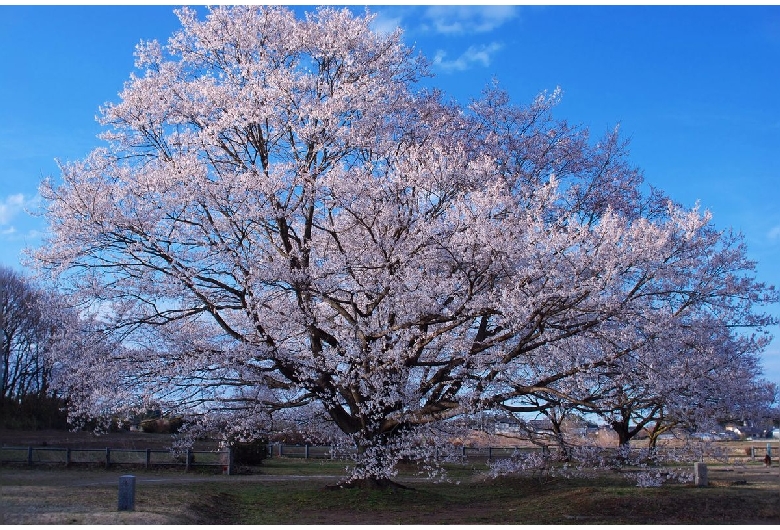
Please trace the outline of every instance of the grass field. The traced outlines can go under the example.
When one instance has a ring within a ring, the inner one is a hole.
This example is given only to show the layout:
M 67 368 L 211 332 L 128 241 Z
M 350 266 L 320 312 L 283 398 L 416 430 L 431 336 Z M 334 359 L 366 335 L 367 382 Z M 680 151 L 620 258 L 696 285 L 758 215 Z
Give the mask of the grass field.
M 780 469 L 754 465 L 737 468 L 715 467 L 710 470 L 711 487 L 698 488 L 691 485 L 669 484 L 659 488 L 642 488 L 616 474 L 587 479 L 487 478 L 481 465 L 451 467 L 452 483 L 431 483 L 405 472 L 397 480 L 410 489 L 379 491 L 332 488 L 344 472 L 344 463 L 274 458 L 250 474 L 231 476 L 173 471 L 73 469 L 13 466 L 0 467 L 0 524 L 451 524 L 719 524 L 780 523 Z M 128 472 L 137 476 L 136 511 L 117 512 L 118 477 Z

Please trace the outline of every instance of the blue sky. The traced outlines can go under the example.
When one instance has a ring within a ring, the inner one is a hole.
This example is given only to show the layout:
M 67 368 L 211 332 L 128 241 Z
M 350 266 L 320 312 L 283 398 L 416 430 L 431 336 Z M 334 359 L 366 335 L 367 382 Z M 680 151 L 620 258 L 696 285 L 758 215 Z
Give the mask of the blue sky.
M 715 226 L 743 232 L 751 258 L 758 262 L 758 279 L 780 287 L 780 44 L 780 6 L 471 6 L 373 6 L 378 30 L 401 25 L 405 40 L 433 61 L 434 84 L 462 103 L 475 96 L 495 77 L 518 104 L 530 101 L 537 93 L 560 86 L 564 95 L 555 116 L 590 127 L 595 138 L 620 123 L 622 135 L 631 139 L 631 160 L 644 171 L 645 179 L 689 207 L 697 202 L 713 213 Z M 133 49 L 141 39 L 165 41 L 179 25 L 172 6 L 130 6 L 0 6 L 0 44 L 4 67 L 0 77 L 0 263 L 23 271 L 19 258 L 23 247 L 38 245 L 46 224 L 25 212 L 38 208 L 37 185 L 42 177 L 59 175 L 55 160 L 79 160 L 100 143 L 95 136 L 101 131 L 94 118 L 103 102 L 114 101 L 133 68 Z M 780 336 L 768 348 L 764 362 L 767 378 L 780 383 Z M 780 306 L 769 310 L 780 317 Z

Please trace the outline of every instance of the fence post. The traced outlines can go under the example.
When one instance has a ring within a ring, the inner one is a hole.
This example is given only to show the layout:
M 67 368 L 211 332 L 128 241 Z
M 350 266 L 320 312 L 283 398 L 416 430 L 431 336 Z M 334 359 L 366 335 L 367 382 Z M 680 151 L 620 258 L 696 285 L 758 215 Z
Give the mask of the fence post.
M 145 469 L 150 469 L 151 461 L 151 449 L 147 448 L 146 450 L 145 461 Z
M 279 443 L 279 449 L 278 456 L 282 457 L 283 455 L 283 443 Z
M 110 448 L 106 448 L 105 451 L 105 467 L 108 469 L 110 466 Z
M 488 447 L 488 461 L 491 461 L 492 459 L 492 447 Z
M 697 486 L 704 487 L 708 486 L 708 480 L 707 465 L 702 462 L 698 462 L 694 464 L 694 484 Z
M 66 467 L 69 467 L 71 464 L 71 450 L 70 448 L 66 448 L 65 453 L 66 451 L 65 458 L 65 463 Z
M 233 451 L 233 447 L 232 446 L 228 446 L 228 452 L 227 475 L 232 475 L 233 473 L 234 457 Z
M 191 449 L 187 447 L 185 457 L 185 473 L 189 472 L 191 459 Z
M 309 443 L 305 444 L 305 454 L 304 456 L 306 460 L 308 460 L 310 456 L 309 449 Z
M 33 447 L 29 445 L 28 450 L 27 461 L 29 466 L 32 466 L 33 464 Z

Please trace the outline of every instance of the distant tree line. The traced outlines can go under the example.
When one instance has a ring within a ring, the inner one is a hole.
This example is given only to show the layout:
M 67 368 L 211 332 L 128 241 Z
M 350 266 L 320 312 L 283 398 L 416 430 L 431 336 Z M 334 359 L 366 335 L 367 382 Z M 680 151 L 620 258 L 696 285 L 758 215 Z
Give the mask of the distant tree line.
M 51 355 L 55 343 L 61 335 L 63 322 L 54 295 L 36 287 L 22 275 L 7 267 L 0 267 L 0 425 L 4 428 L 40 429 L 45 428 L 65 428 L 67 424 L 66 401 L 53 391 L 50 385 L 55 364 Z

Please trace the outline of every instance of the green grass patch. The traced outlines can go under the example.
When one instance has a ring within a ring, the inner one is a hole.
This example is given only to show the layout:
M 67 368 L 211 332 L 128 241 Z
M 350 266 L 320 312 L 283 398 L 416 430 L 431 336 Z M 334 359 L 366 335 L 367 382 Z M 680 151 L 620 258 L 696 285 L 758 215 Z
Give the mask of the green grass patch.
M 440 483 L 426 481 L 414 474 L 412 468 L 403 468 L 396 480 L 408 489 L 368 490 L 333 487 L 345 476 L 346 462 L 276 458 L 267 460 L 250 475 L 229 476 L 171 471 L 140 472 L 135 513 L 123 515 L 121 522 L 164 524 L 621 524 L 761 524 L 780 523 L 780 478 L 775 470 L 711 470 L 716 480 L 707 488 L 671 483 L 658 488 L 640 488 L 625 476 L 606 472 L 587 479 L 517 477 L 487 478 L 481 465 L 448 466 L 453 481 Z M 62 524 L 73 521 L 99 524 L 115 522 L 117 471 L 50 468 L 24 468 L 0 468 L 0 483 L 9 523 L 38 524 Z
M 666 524 L 780 522 L 780 510 L 776 490 L 741 488 L 698 488 L 688 485 L 668 485 L 661 488 L 640 488 L 619 478 L 601 478 L 594 480 L 567 480 L 561 479 L 542 481 L 530 478 L 505 478 L 464 483 L 407 483 L 411 489 L 379 490 L 342 489 L 327 487 L 333 483 L 323 479 L 260 484 L 243 484 L 238 487 L 223 483 L 209 485 L 207 496 L 217 500 L 224 513 L 213 513 L 209 523 L 236 524 L 587 524 Z
M 350 462 L 326 459 L 310 459 L 275 457 L 264 460 L 261 466 L 251 468 L 251 472 L 267 475 L 289 475 L 302 476 L 325 475 L 335 477 L 339 477 L 345 475 L 347 466 L 351 464 Z

